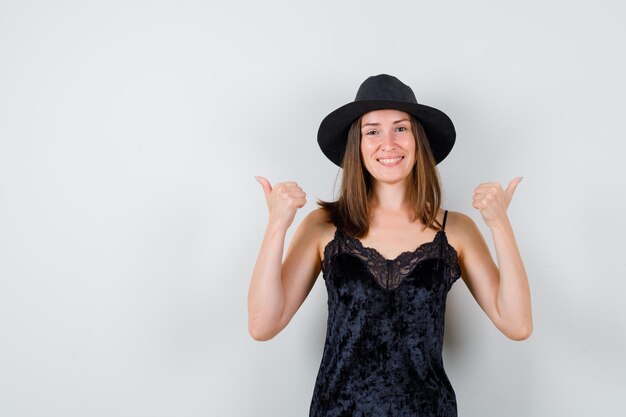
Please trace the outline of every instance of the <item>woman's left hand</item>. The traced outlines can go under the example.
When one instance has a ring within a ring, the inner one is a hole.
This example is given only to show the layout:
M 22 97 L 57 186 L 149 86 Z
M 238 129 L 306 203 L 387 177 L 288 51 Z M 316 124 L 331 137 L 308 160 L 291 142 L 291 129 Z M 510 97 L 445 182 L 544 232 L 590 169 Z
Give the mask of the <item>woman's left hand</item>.
M 523 177 L 517 177 L 510 181 L 505 191 L 500 183 L 494 182 L 482 183 L 474 189 L 473 207 L 479 210 L 486 224 L 491 227 L 501 222 L 508 220 L 506 211 L 512 199 L 514 191 Z

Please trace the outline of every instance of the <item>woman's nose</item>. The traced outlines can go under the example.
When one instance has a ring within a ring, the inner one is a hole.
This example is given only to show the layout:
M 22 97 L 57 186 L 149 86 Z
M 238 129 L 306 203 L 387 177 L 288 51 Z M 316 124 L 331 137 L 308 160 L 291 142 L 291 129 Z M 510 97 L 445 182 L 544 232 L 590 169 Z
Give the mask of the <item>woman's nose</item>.
M 393 134 L 391 133 L 387 133 L 387 132 L 382 134 L 382 147 L 385 148 L 393 148 L 395 145 L 395 138 Z

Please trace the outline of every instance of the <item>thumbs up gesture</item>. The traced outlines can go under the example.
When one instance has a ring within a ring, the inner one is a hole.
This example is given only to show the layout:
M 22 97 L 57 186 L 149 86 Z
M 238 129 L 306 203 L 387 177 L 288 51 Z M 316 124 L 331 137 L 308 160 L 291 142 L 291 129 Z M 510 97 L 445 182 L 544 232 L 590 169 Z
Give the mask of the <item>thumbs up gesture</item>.
M 306 194 L 296 182 L 290 181 L 277 183 L 272 187 L 268 180 L 260 176 L 256 176 L 257 181 L 261 183 L 265 196 L 269 211 L 269 223 L 282 226 L 286 229 L 292 224 L 297 210 L 306 204 Z
M 482 183 L 474 189 L 473 203 L 473 207 L 479 210 L 485 222 L 489 227 L 507 218 L 506 211 L 512 199 L 514 191 L 523 177 L 517 177 L 510 181 L 505 191 L 500 183 L 494 182 Z

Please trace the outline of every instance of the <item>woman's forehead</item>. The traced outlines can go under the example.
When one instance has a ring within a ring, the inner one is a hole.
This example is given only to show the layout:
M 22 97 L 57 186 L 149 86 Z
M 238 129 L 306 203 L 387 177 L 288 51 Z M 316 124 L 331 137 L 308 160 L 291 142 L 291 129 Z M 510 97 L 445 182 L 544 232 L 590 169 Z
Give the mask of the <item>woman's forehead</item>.
M 365 113 L 362 117 L 362 124 L 369 123 L 377 123 L 385 121 L 398 121 L 404 119 L 410 119 L 409 114 L 405 112 L 399 110 L 391 109 L 379 109 L 381 110 L 376 110 Z

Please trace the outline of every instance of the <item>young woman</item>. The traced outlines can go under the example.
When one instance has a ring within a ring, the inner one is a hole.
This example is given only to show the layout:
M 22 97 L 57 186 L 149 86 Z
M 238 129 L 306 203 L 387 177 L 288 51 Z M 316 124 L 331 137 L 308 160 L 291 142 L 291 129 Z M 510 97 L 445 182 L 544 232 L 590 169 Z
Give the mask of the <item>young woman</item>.
M 473 220 L 461 212 L 442 210 L 437 164 L 449 154 L 457 136 L 450 118 L 439 110 L 417 103 L 412 89 L 394 77 L 384 74 L 367 78 L 361 85 L 355 100 L 329 114 L 320 125 L 317 140 L 324 154 L 343 170 L 340 198 L 333 202 L 318 201 L 319 208 L 310 212 L 296 229 L 283 263 L 284 239 L 298 208 L 304 207 L 306 195 L 295 181 L 271 185 L 267 179 L 260 177 L 269 210 L 269 221 L 249 287 L 249 331 L 254 340 L 267 341 L 284 329 L 308 295 L 321 271 L 328 291 L 328 319 L 325 345 L 310 407 L 310 417 L 345 416 L 457 416 L 456 395 L 443 367 L 442 352 L 446 296 L 454 282 L 461 276 L 476 301 L 498 329 L 512 340 L 525 340 L 532 332 L 530 293 L 526 274 L 506 211 L 521 177 L 512 180 L 505 191 L 498 182 L 481 183 L 474 191 L 473 207 L 479 210 L 494 239 L 498 263 L 496 267 L 485 240 Z

